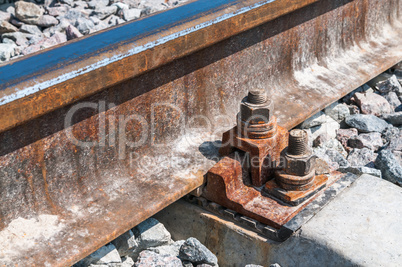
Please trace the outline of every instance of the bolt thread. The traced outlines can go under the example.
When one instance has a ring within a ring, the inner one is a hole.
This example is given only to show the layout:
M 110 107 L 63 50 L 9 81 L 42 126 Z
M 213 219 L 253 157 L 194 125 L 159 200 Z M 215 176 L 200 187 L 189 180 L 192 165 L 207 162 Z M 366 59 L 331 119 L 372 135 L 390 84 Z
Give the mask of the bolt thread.
M 304 130 L 295 129 L 289 132 L 289 136 L 288 153 L 291 155 L 296 155 L 294 156 L 302 155 L 306 154 L 308 151 L 308 135 L 306 131 Z
M 252 89 L 254 90 L 250 90 L 247 97 L 247 102 L 251 103 L 252 104 L 261 104 L 266 102 L 267 100 L 267 95 L 265 91 L 266 90 L 260 89 Z

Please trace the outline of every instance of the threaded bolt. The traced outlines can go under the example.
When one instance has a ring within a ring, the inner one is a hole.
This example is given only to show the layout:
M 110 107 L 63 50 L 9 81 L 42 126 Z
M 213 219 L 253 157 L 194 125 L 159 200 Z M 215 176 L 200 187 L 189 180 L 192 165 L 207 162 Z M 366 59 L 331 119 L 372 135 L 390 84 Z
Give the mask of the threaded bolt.
M 249 91 L 247 98 L 247 102 L 251 103 L 252 104 L 262 104 L 266 102 L 267 100 L 267 95 L 264 89 L 253 89 Z
M 287 149 L 288 154 L 297 156 L 307 154 L 308 150 L 308 135 L 306 131 L 298 129 L 294 129 L 289 132 L 289 134 L 288 151 Z

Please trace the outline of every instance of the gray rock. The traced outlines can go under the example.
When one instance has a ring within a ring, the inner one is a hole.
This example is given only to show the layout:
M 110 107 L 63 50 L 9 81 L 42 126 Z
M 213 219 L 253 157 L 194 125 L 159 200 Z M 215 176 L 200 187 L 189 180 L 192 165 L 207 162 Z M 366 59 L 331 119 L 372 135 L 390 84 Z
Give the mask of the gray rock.
M 353 137 L 349 139 L 348 144 L 351 148 L 356 148 L 361 149 L 365 147 L 371 150 L 372 150 L 376 151 L 383 146 L 383 142 L 381 136 L 381 134 L 377 132 L 373 132 L 371 133 L 367 133 L 358 135 Z
M 354 97 L 354 101 L 357 103 L 360 108 L 361 112 L 364 114 L 370 114 L 378 116 L 385 113 L 390 113 L 392 110 L 390 105 L 386 99 L 380 95 L 375 93 L 356 93 Z
M 402 168 L 398 161 L 390 150 L 384 150 L 380 151 L 377 158 L 375 162 L 375 166 L 379 169 L 381 170 L 383 179 L 387 180 L 391 182 L 396 183 L 399 185 L 402 185 Z
M 398 135 L 395 135 L 395 138 L 391 138 L 387 148 L 388 149 L 392 151 L 402 151 L 402 131 L 400 131 Z
M 353 167 L 357 167 L 366 166 L 375 161 L 377 155 L 371 150 L 367 148 L 363 148 L 361 149 L 353 149 L 349 154 L 347 158 L 347 160 L 350 164 Z M 340 166 L 343 167 L 345 166 Z
M 323 133 L 321 134 L 315 139 L 314 139 L 313 143 L 313 147 L 317 147 L 322 146 L 329 140 L 329 137 L 327 133 Z
M 109 4 L 109 0 L 92 0 L 88 2 L 88 7 L 92 9 L 101 8 L 105 7 Z
M 75 8 L 81 11 L 82 13 L 83 11 L 84 10 L 88 8 L 88 3 L 85 1 L 75 1 L 74 4 L 74 8 Z
M 48 38 L 44 38 L 34 45 L 32 45 L 26 48 L 22 51 L 22 54 L 26 55 L 40 50 L 43 49 L 59 44 L 67 41 L 66 34 L 58 32 L 57 31 L 54 35 Z
M 121 11 L 119 10 L 129 9 L 129 5 L 127 4 L 125 4 L 121 2 L 118 2 L 114 3 L 110 6 L 117 6 L 119 11 Z
M 138 258 L 134 266 L 137 267 L 159 267 L 163 266 L 170 267 L 183 267 L 182 263 L 180 259 L 174 256 L 168 255 L 162 255 L 149 250 L 145 250 L 140 253 Z
M 349 162 L 348 162 L 342 154 L 335 150 L 332 150 L 330 149 L 325 151 L 326 154 L 330 159 L 333 162 L 337 163 L 339 167 L 345 168 L 350 166 Z
M 326 116 L 326 122 L 318 126 L 313 127 L 309 129 L 308 130 L 312 133 L 309 136 L 310 139 L 315 140 L 318 136 L 322 134 L 326 134 L 327 135 L 329 139 L 337 137 L 336 136 L 336 131 L 340 128 L 340 124 L 328 116 Z
M 389 93 L 384 95 L 384 97 L 390 104 L 393 110 L 394 111 L 398 111 L 402 110 L 402 104 L 397 95 L 395 92 L 389 92 Z
M 17 32 L 18 30 L 18 28 L 17 28 L 13 25 L 7 21 L 0 21 L 0 34 L 13 32 Z
M 183 244 L 180 249 L 179 257 L 183 260 L 187 260 L 193 263 L 194 264 L 202 264 L 204 263 L 209 264 L 215 267 L 218 263 L 216 256 L 210 251 L 202 244 L 196 238 L 190 237 Z
M 71 40 L 76 38 L 81 37 L 83 36 L 78 29 L 71 25 L 70 25 L 66 28 L 66 32 L 67 40 Z
M 67 13 L 62 17 L 67 20 L 70 24 L 75 25 L 77 20 L 84 17 L 85 19 L 85 16 L 79 11 L 75 9 L 71 9 L 67 11 Z
M 348 128 L 350 129 L 338 129 L 336 132 L 336 138 L 343 146 L 346 150 L 348 150 L 350 149 L 348 145 L 348 140 L 354 136 L 357 136 L 358 134 L 358 133 L 357 129 L 353 128 Z
M 390 143 L 392 139 L 398 138 L 400 134 L 400 130 L 398 128 L 391 125 L 388 126 L 382 133 L 382 135 L 384 143 Z
M 122 14 L 123 12 L 123 18 L 127 21 L 129 21 L 135 19 L 140 18 L 142 11 L 142 10 L 137 8 L 134 8 L 130 9 L 123 9 Z
M 118 25 L 124 23 L 125 21 L 117 16 L 113 15 L 111 17 L 110 15 L 107 19 L 103 20 L 108 23 L 109 27 L 112 26 Z
M 339 168 L 338 171 L 345 173 L 352 173 L 358 175 L 367 174 L 381 178 L 382 178 L 382 175 L 380 170 L 374 168 L 364 167 L 357 167 L 349 166 L 351 167 L 343 168 Z
M 74 26 L 84 35 L 90 33 L 91 29 L 95 27 L 94 22 L 93 24 L 92 20 L 81 17 L 82 18 L 78 18 Z
M 402 151 L 394 151 L 392 152 L 398 163 L 402 166 Z
M 348 106 L 345 104 L 343 104 L 336 102 L 329 106 L 330 107 L 325 108 L 325 114 L 333 119 L 339 123 L 340 122 L 350 115 L 350 112 Z
M 382 132 L 387 126 L 388 128 L 388 123 L 385 121 L 373 115 L 357 114 L 353 115 L 352 115 L 345 119 L 346 124 L 350 126 L 351 127 L 358 129 L 358 131 L 363 132 Z
M 179 252 L 181 247 L 185 241 L 183 240 L 179 240 L 170 245 L 166 245 L 155 247 L 148 248 L 148 250 L 153 251 L 159 254 L 166 254 L 178 257 L 179 256 Z
M 0 43 L 0 61 L 6 61 L 10 59 L 11 57 L 15 55 L 15 44 Z
M 402 87 L 398 81 L 396 76 L 394 75 L 393 74 L 390 78 L 383 82 L 378 85 L 378 90 L 382 93 L 395 92 L 398 96 L 402 95 Z
M 6 33 L 2 35 L 2 38 L 8 38 L 12 40 L 19 46 L 26 46 L 28 43 L 28 37 L 29 39 L 33 37 L 33 35 L 20 32 L 14 32 L 12 33 Z
M 55 7 L 48 7 L 46 8 L 48 12 L 48 15 L 56 17 L 58 16 L 62 16 L 66 14 L 67 13 L 69 9 L 65 6 L 59 6 Z
M 244 266 L 247 267 L 262 267 L 264 266 L 252 264 L 248 264 Z M 271 265 L 270 264 L 270 266 L 271 266 Z M 276 266 L 275 265 L 275 267 L 276 267 Z
M 88 18 L 95 24 L 93 25 L 97 25 L 102 22 L 101 20 L 94 16 L 92 16 Z
M 121 256 L 126 256 L 131 254 L 134 250 L 138 249 L 139 246 L 136 240 L 136 238 L 131 230 L 129 230 L 123 234 L 112 241 L 112 243 L 116 248 L 120 255 Z
M 316 158 L 315 163 L 315 171 L 316 175 L 327 174 L 330 172 L 330 168 L 328 163 L 324 160 L 320 158 Z M 339 168 L 339 165 L 336 167 Z
M 0 21 L 9 21 L 11 17 L 11 14 L 7 12 L 3 11 L 0 10 Z
M 41 36 L 37 35 L 35 35 L 28 41 L 29 45 L 33 45 L 38 43 L 43 40 L 44 36 L 43 33 Z
M 44 15 L 39 18 L 39 19 L 35 24 L 41 27 L 45 27 L 45 28 L 57 25 L 59 22 L 55 17 L 48 15 Z
M 2 41 L 2 43 L 7 44 L 11 44 L 16 45 L 16 44 L 12 39 L 8 38 L 3 38 Z
M 129 8 L 138 8 L 140 4 L 141 0 L 122 0 L 121 2 L 129 6 Z M 114 0 L 114 2 L 118 2 L 116 1 Z
M 310 128 L 321 125 L 327 121 L 327 117 L 324 112 L 321 111 L 313 115 L 302 123 L 300 127 L 300 128 L 305 129 Z
M 360 110 L 358 106 L 354 105 L 348 105 L 348 110 L 349 108 L 350 115 L 356 114 L 360 114 Z
M 338 140 L 334 139 L 331 139 L 326 142 L 325 142 L 323 146 L 328 150 L 334 150 L 339 152 L 343 157 L 347 157 L 347 153 L 344 148 L 343 146 Z M 380 134 L 380 138 L 381 140 L 381 136 Z
M 273 263 L 275 264 L 271 264 L 270 267 L 282 267 L 277 263 Z
M 90 31 L 90 33 L 91 33 L 105 29 L 109 26 L 108 23 L 107 23 L 104 21 L 100 21 L 99 24 L 95 25 Z M 91 19 L 93 18 L 92 16 Z
M 85 258 L 76 264 L 77 267 L 85 267 L 91 264 L 106 265 L 122 263 L 120 256 L 117 250 L 113 244 L 109 244 L 107 245 L 102 247 Z
M 33 3 L 21 1 L 19 1 L 15 3 L 15 12 L 16 18 L 17 18 L 23 22 L 30 24 L 35 24 L 43 14 L 43 10 L 40 7 Z
M 122 263 L 117 266 L 118 267 L 131 267 L 135 265 L 133 264 L 135 264 L 133 259 L 131 257 L 127 256 L 123 257 L 122 258 Z
M 43 35 L 42 31 L 37 27 L 39 26 L 33 25 L 25 24 L 21 26 L 20 30 L 21 32 L 30 34 L 38 36 L 43 36 Z
M 319 164 L 318 168 L 318 172 L 321 173 L 325 173 L 329 172 L 329 170 L 337 170 L 339 168 L 339 164 L 333 161 L 332 160 L 326 153 L 327 151 L 325 147 L 320 147 L 316 148 L 313 148 L 313 153 L 316 157 L 317 155 L 316 161 L 316 165 L 321 163 L 321 167 Z M 327 171 L 325 164 L 319 160 L 325 161 L 327 163 L 327 167 L 330 169 L 328 170 Z M 317 172 L 317 168 L 316 171 L 317 175 L 318 174 Z
M 390 123 L 394 125 L 402 125 L 402 111 L 399 112 L 398 112 L 387 114 L 383 114 L 382 117 L 384 119 Z
M 139 8 L 141 8 L 145 9 L 147 14 L 156 12 L 164 10 L 168 8 L 169 6 L 169 4 L 163 0 L 149 0 L 145 1 L 141 1 Z
M 365 92 L 372 88 L 369 85 L 365 84 L 361 86 L 354 90 L 350 93 L 342 98 L 342 102 L 346 103 L 348 105 L 352 104 L 352 99 L 355 94 L 356 93 L 361 92 Z
M 133 228 L 133 232 L 137 238 L 136 240 L 140 247 L 145 248 L 151 247 L 155 247 L 165 245 L 172 243 L 171 236 L 164 226 L 155 219 L 154 218 L 150 218 Z
M 111 15 L 116 14 L 117 10 L 118 10 L 117 6 L 106 6 L 108 7 L 99 8 L 94 10 L 92 14 L 93 15 L 102 20 Z
M 43 31 L 44 36 L 49 37 L 50 37 L 56 33 L 58 32 L 63 33 L 64 33 L 69 25 L 71 25 L 69 21 L 63 17 L 64 18 L 60 18 L 60 21 L 58 25 L 48 28 L 47 28 L 44 30 Z

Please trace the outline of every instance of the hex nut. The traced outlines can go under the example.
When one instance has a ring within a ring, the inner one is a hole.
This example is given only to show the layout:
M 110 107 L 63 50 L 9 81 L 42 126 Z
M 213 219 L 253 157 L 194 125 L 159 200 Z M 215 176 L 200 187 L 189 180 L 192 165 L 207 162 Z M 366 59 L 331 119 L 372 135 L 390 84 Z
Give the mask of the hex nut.
M 292 175 L 303 176 L 308 174 L 314 169 L 316 156 L 310 153 L 310 154 L 303 156 L 294 156 L 287 154 L 285 154 L 284 159 L 284 169 L 286 173 Z
M 268 123 L 270 121 L 273 111 L 273 104 L 271 100 L 267 100 L 265 103 L 256 105 L 257 104 L 252 104 L 247 102 L 246 98 L 241 102 L 240 109 L 240 117 L 242 121 L 247 122 L 250 124 Z

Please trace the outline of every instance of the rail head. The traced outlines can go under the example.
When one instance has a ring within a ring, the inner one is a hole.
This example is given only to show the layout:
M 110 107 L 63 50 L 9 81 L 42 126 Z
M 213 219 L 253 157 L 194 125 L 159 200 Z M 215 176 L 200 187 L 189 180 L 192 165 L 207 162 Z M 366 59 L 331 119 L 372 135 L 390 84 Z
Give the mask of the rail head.
M 6 130 L 88 96 L 123 81 L 139 75 L 173 61 L 244 31 L 308 5 L 319 0 L 298 0 L 294 1 L 284 0 L 218 0 L 214 1 L 204 0 L 198 0 L 176 8 L 72 41 L 10 62 L 0 67 L 0 132 Z

